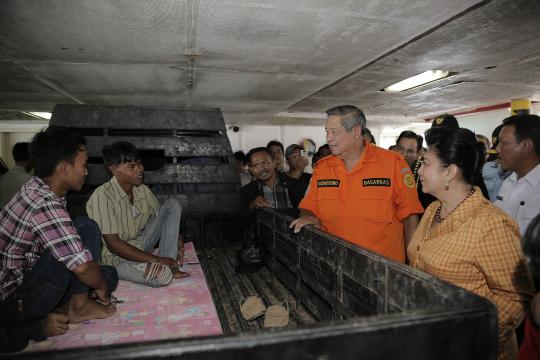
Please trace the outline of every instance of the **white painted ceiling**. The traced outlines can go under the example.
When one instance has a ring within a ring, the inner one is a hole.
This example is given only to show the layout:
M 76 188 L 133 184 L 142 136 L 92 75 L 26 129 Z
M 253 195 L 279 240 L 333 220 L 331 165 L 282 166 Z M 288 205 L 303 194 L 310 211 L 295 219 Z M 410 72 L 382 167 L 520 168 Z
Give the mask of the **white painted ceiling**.
M 392 119 L 409 119 L 506 102 L 514 98 L 540 99 L 540 0 L 349 0 L 183 0 L 1 0 L 0 5 L 0 118 L 15 119 L 17 111 L 51 111 L 55 103 L 110 104 L 176 108 L 181 107 L 220 107 L 228 124 L 321 124 L 321 112 L 340 103 L 357 105 L 376 121 L 383 123 Z M 443 69 L 459 72 L 455 76 L 398 94 L 381 93 L 379 89 L 429 69 Z

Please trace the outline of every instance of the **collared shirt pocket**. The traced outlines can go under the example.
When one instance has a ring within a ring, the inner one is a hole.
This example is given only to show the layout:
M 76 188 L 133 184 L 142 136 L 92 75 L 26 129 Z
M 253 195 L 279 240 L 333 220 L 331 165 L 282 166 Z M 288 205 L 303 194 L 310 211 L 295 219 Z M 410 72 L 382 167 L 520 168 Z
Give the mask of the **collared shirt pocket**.
M 540 208 L 536 206 L 524 203 L 523 205 L 519 205 L 517 216 L 518 219 L 524 219 L 530 221 L 534 219 L 539 213 L 540 215 Z
M 387 194 L 367 194 L 359 197 L 361 212 L 362 210 L 363 215 L 362 217 L 367 221 L 375 223 L 391 223 L 393 218 L 394 212 L 394 208 L 392 200 Z
M 339 189 L 325 188 L 319 188 L 317 194 L 317 204 L 319 215 L 319 219 L 322 221 L 331 221 L 335 220 L 339 216 L 339 212 L 343 210 L 341 195 L 341 191 Z

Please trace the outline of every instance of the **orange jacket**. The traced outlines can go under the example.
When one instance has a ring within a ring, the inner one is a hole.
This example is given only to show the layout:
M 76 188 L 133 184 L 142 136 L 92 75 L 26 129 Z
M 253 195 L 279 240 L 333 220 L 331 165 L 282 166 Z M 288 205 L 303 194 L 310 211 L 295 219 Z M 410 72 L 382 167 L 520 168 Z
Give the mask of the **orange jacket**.
M 351 171 L 347 171 L 342 160 L 334 156 L 325 157 L 317 163 L 307 192 L 299 207 L 313 212 L 321 222 L 325 230 L 346 240 L 398 261 L 405 262 L 405 251 L 403 233 L 403 220 L 414 214 L 422 214 L 423 208 L 419 201 L 413 176 L 409 167 L 399 154 L 365 143 L 365 148 L 361 158 Z

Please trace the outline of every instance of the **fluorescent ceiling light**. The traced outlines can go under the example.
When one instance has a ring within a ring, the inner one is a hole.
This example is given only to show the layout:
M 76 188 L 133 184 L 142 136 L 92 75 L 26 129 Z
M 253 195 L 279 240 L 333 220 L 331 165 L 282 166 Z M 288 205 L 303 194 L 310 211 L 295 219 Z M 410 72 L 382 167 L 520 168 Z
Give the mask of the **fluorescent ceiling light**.
M 406 79 L 385 88 L 381 91 L 388 92 L 399 92 L 414 88 L 455 74 L 445 70 L 429 70 L 427 71 L 412 77 Z
M 295 118 L 307 118 L 324 119 L 327 117 L 325 113 L 307 112 L 292 112 L 282 111 L 272 116 L 276 117 Z
M 50 112 L 30 112 L 28 113 L 37 117 L 46 119 L 50 120 L 50 119 L 52 115 Z
M 22 111 L 22 113 L 31 117 L 38 119 L 45 119 L 50 120 L 50 119 L 52 115 L 50 112 L 30 112 Z

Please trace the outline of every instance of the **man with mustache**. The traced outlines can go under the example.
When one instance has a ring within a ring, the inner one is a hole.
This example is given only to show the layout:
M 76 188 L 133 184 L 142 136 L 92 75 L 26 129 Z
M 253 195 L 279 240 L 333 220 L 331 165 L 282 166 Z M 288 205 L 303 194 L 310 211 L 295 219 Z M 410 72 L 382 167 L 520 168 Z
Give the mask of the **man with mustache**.
M 304 194 L 305 187 L 297 180 L 277 171 L 277 161 L 272 157 L 272 153 L 266 147 L 260 147 L 251 150 L 247 155 L 251 172 L 256 180 L 242 188 L 242 209 L 245 216 L 250 217 L 253 211 L 260 208 L 272 208 L 277 209 L 291 216 L 298 216 L 297 208 Z
M 102 152 L 105 165 L 113 176 L 111 180 L 97 188 L 89 199 L 86 207 L 88 215 L 98 223 L 106 246 L 103 247 L 102 263 L 116 267 L 120 279 L 157 287 L 168 285 L 172 280 L 189 276 L 189 274 L 178 270 L 182 263 L 182 238 L 179 233 L 181 207 L 176 199 L 170 198 L 164 203 L 160 205 L 152 192 L 143 182 L 144 167 L 136 147 L 130 143 L 119 141 L 103 148 Z M 159 240 L 159 252 L 156 256 L 152 252 Z

